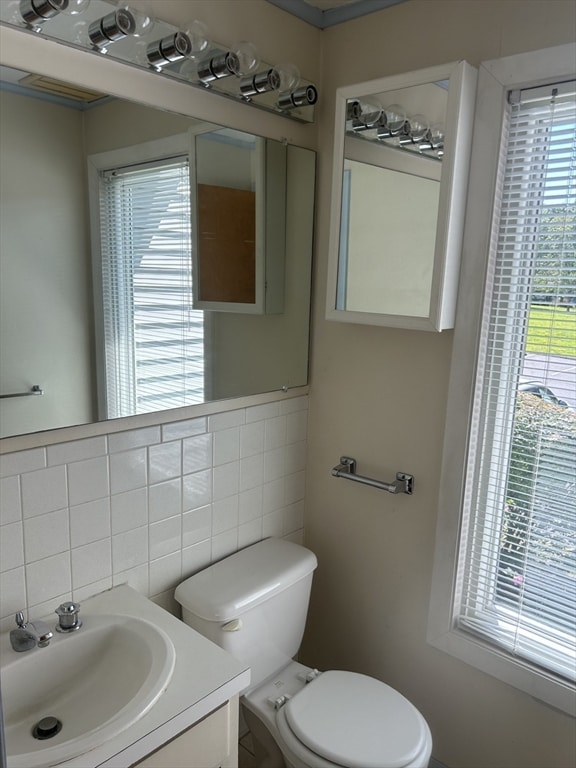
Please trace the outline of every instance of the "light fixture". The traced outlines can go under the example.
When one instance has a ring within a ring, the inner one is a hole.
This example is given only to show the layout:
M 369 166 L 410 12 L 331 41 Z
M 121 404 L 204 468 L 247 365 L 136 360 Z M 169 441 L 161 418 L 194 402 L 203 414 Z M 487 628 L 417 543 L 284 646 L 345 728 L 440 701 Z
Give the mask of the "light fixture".
M 132 65 L 178 79 L 196 88 L 205 87 L 223 97 L 236 100 L 240 97 L 244 102 L 303 123 L 313 122 L 313 105 L 318 101 L 318 92 L 313 84 L 302 78 L 293 63 L 275 64 L 261 62 L 253 43 L 243 41 L 229 47 L 211 40 L 204 22 L 195 19 L 179 27 L 154 19 L 148 9 L 150 0 L 0 0 L 0 23 L 14 27 L 26 27 L 64 45 L 91 50 Z M 79 16 L 89 7 L 89 13 Z
M 236 76 L 247 75 L 258 67 L 260 59 L 253 43 L 242 41 L 234 46 L 229 50 L 217 53 L 199 63 L 197 73 L 198 80 L 205 86 L 210 86 L 213 81 L 234 75 Z
M 242 78 L 239 86 L 242 97 L 248 100 L 252 97 L 266 92 L 278 90 L 280 86 L 281 80 L 279 72 L 275 68 L 271 68 Z
M 254 96 L 271 91 L 280 91 L 282 94 L 292 92 L 300 82 L 300 73 L 297 67 L 290 63 L 285 63 L 242 78 L 240 82 L 240 91 L 243 98 L 249 100 Z
M 75 15 L 84 12 L 89 4 L 90 0 L 20 0 L 19 5 L 19 13 L 21 18 L 25 25 L 34 30 L 38 31 L 43 23 L 61 14 L 70 15 Z
M 297 107 L 313 106 L 317 101 L 318 93 L 316 88 L 313 84 L 308 84 L 300 87 L 291 92 L 281 94 L 278 99 L 277 106 L 282 110 L 290 110 Z
M 423 114 L 418 114 L 408 118 L 409 128 L 409 133 L 411 138 L 414 143 L 419 143 L 424 141 L 429 135 L 429 124 L 427 119 Z
M 444 127 L 442 124 L 436 124 L 431 126 L 429 130 L 426 143 L 420 147 L 423 150 L 432 150 L 437 157 L 441 158 L 444 154 L 444 140 L 445 142 Z
M 375 100 L 351 99 L 346 102 L 346 131 L 364 140 L 379 142 L 389 146 L 420 153 L 442 159 L 444 146 L 444 135 L 442 126 L 431 126 L 425 114 L 415 114 L 408 117 L 402 105 L 394 104 L 383 107 Z
M 146 51 L 147 60 L 150 65 L 159 70 L 165 66 L 184 59 L 196 57 L 208 48 L 209 42 L 207 25 L 198 20 L 194 20 L 182 29 L 149 44 Z
M 141 37 L 150 33 L 154 25 L 154 18 L 144 10 L 135 8 L 129 4 L 121 3 L 118 7 L 110 13 L 92 22 L 88 28 L 88 37 L 93 48 L 102 53 L 106 53 L 109 45 L 129 37 Z
M 377 138 L 380 139 L 399 136 L 406 128 L 406 113 L 401 106 L 394 104 L 383 109 L 378 125 Z
M 402 133 L 399 139 L 401 145 L 410 144 L 417 145 L 420 151 L 424 142 L 429 138 L 429 127 L 427 118 L 423 115 L 419 114 L 418 115 L 410 116 L 406 119 Z

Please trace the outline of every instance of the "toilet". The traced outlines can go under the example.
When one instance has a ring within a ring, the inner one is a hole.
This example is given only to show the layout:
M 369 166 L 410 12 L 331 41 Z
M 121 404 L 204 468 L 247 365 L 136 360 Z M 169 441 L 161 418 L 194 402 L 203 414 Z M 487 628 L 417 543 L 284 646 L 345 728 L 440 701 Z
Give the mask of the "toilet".
M 294 661 L 303 636 L 316 557 L 310 550 L 286 540 L 269 538 L 252 545 L 216 563 L 182 582 L 176 589 L 175 598 L 180 603 L 184 622 L 251 667 L 251 682 L 240 698 L 246 723 L 252 733 L 258 768 L 427 768 L 432 747 L 430 730 L 422 715 L 404 696 L 379 680 L 354 672 L 330 670 L 321 672 Z

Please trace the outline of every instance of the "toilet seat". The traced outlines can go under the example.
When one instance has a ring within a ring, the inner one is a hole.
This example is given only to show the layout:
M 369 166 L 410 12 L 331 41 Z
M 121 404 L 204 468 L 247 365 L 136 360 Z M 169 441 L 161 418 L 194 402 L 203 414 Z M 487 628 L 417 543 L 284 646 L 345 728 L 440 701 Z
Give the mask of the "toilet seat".
M 407 699 L 389 686 L 373 678 L 355 673 L 340 671 L 329 671 L 323 673 L 291 698 L 277 712 L 276 723 L 286 747 L 300 761 L 311 768 L 329 768 L 336 766 L 351 768 L 407 768 L 418 765 L 426 765 L 429 754 L 430 736 L 429 730 L 421 714 Z

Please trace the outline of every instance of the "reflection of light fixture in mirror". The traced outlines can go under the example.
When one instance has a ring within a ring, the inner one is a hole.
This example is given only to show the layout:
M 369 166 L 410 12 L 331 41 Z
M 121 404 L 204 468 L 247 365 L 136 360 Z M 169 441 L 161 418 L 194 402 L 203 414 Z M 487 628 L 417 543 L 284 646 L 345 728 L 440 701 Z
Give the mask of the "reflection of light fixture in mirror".
M 260 60 L 254 45 L 248 42 L 240 42 L 228 51 L 218 53 L 199 63 L 197 75 L 200 82 L 207 86 L 215 80 L 234 75 L 238 76 L 247 75 L 252 72 L 258 67 Z
M 374 127 L 378 124 L 383 112 L 382 106 L 376 102 L 368 99 L 361 100 L 352 100 L 347 103 L 347 113 L 346 118 L 348 122 L 348 127 L 354 131 L 363 131 Z
M 183 29 L 149 44 L 146 51 L 147 60 L 150 65 L 160 70 L 168 64 L 187 58 L 194 58 L 207 49 L 209 43 L 207 26 L 199 20 L 194 20 Z
M 382 106 L 376 102 L 365 100 L 360 100 L 360 114 L 358 120 L 366 128 L 374 127 L 382 115 Z
M 349 121 L 358 119 L 360 114 L 360 102 L 357 100 L 348 100 L 346 104 L 346 120 Z
M 430 127 L 429 138 L 430 145 L 426 149 L 432 149 L 438 157 L 442 157 L 444 154 L 444 142 L 445 138 L 444 133 L 444 128 L 442 124 L 437 124 Z
M 122 3 L 118 8 L 105 16 L 92 22 L 88 29 L 88 36 L 93 48 L 102 53 L 106 53 L 108 46 L 112 43 L 122 40 L 127 37 L 141 37 L 150 33 L 154 25 L 154 18 L 144 10 L 135 8 L 130 5 Z
M 318 95 L 316 87 L 311 84 L 300 87 L 291 92 L 280 94 L 277 103 L 279 109 L 288 111 L 297 107 L 312 106 L 317 102 Z
M 44 22 L 57 16 L 61 13 L 67 15 L 74 15 L 82 13 L 88 7 L 90 0 L 20 0 L 19 7 L 19 13 L 26 26 L 38 31 Z
M 423 115 L 419 114 L 407 118 L 400 136 L 399 141 L 401 145 L 414 144 L 421 148 L 421 144 L 429 137 L 429 126 L 427 118 Z
M 408 117 L 403 107 L 396 104 L 383 108 L 375 101 L 360 99 L 348 99 L 346 103 L 346 130 L 364 140 L 383 142 L 388 146 L 435 156 L 440 160 L 443 155 L 444 136 L 442 126 L 430 127 L 428 119 L 424 114 L 418 114 Z
M 409 127 L 409 135 L 414 143 L 418 143 L 425 140 L 428 134 L 429 128 L 429 124 L 425 115 L 419 114 L 409 117 L 408 121 Z
M 390 105 L 383 110 L 378 125 L 377 137 L 380 139 L 398 136 L 405 130 L 406 120 L 406 112 L 400 105 Z

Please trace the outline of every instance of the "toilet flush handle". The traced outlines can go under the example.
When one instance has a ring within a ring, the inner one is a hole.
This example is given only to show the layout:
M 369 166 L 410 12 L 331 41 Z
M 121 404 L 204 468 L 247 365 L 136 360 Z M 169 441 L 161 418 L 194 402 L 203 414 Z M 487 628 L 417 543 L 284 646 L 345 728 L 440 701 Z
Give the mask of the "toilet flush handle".
M 234 632 L 239 631 L 242 627 L 242 619 L 235 619 L 226 623 L 221 626 L 221 630 L 227 632 Z

